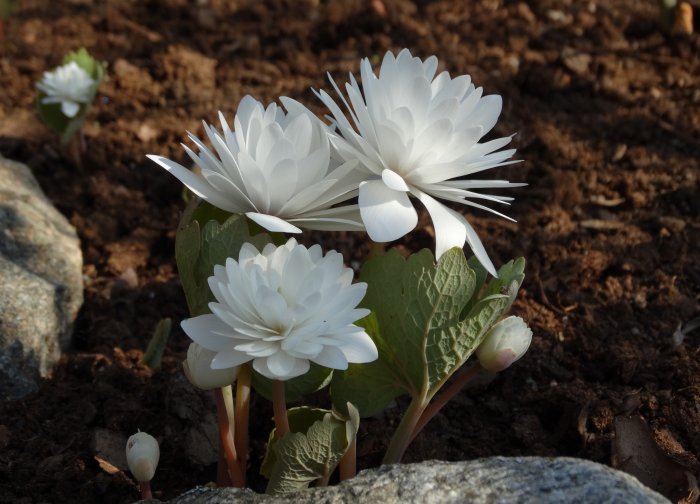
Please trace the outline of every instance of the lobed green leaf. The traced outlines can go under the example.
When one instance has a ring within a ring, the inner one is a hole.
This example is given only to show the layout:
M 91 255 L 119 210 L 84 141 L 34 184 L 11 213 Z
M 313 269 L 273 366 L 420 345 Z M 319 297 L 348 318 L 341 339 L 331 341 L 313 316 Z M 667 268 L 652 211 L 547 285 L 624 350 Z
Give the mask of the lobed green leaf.
M 487 272 L 474 258 L 467 262 L 461 249 L 455 248 L 445 253 L 435 265 L 431 252 L 425 250 L 404 259 L 394 250 L 368 261 L 361 271 L 360 280 L 368 283 L 368 289 L 362 305 L 372 310 L 372 314 L 360 322 L 378 347 L 379 359 L 369 364 L 352 365 L 344 372 L 335 372 L 331 385 L 331 393 L 336 409 L 349 400 L 357 406 L 362 416 L 376 415 L 402 392 L 428 401 L 454 372 L 462 366 L 480 344 L 485 334 L 510 306 L 524 277 L 524 260 L 511 261 L 500 268 L 499 277 L 486 284 Z
M 288 413 L 290 430 L 283 438 L 278 439 L 271 433 L 266 456 L 260 472 L 269 477 L 266 494 L 283 494 L 295 492 L 307 488 L 313 481 L 330 475 L 356 436 L 359 426 L 359 413 L 352 404 L 346 404 L 348 416 L 344 417 L 337 412 L 304 407 L 291 409 Z
M 345 403 L 350 402 L 356 406 L 362 417 L 374 416 L 384 410 L 392 400 L 405 392 L 401 379 L 396 378 L 392 370 L 383 359 L 378 359 L 372 362 L 364 364 L 350 364 L 347 370 L 334 372 L 331 384 L 331 396 L 334 408 L 340 411 L 344 411 Z M 369 336 L 376 342 L 381 341 L 377 319 L 375 313 L 371 313 L 366 317 L 355 323 L 363 327 Z
M 469 268 L 463 252 L 456 247 L 443 255 L 436 265 L 430 251 L 424 250 L 405 259 L 395 250 L 367 262 L 361 271 L 360 280 L 368 283 L 368 290 L 362 304 L 374 312 L 376 327 L 368 332 L 378 347 L 379 361 L 361 366 L 352 366 L 344 373 L 336 373 L 331 388 L 335 404 L 347 399 L 358 405 L 362 416 L 375 414 L 402 391 L 414 397 L 428 394 L 431 383 L 442 381 L 445 369 L 449 369 L 467 353 L 457 341 L 448 344 L 435 343 L 441 338 L 440 334 L 455 334 L 461 323 L 459 315 L 474 293 L 476 282 L 475 272 Z M 439 358 L 435 355 L 443 352 L 447 354 Z
M 214 300 L 206 280 L 212 275 L 215 264 L 223 265 L 228 257 L 237 259 L 242 245 L 247 242 L 252 244 L 260 250 L 271 240 L 268 234 L 250 235 L 246 217 L 241 215 L 222 215 L 221 211 L 206 203 L 201 203 L 202 208 L 198 208 L 199 200 L 193 200 L 185 211 L 176 234 L 175 253 L 180 277 L 191 314 L 193 316 L 209 313 L 208 303 Z

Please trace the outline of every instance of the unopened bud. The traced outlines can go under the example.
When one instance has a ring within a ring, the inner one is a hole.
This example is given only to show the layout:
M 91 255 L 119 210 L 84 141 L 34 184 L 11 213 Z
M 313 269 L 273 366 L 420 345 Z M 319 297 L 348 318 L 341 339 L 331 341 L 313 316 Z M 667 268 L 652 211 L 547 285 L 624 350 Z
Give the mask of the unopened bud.
M 211 351 L 195 343 L 191 343 L 188 349 L 187 355 L 187 359 L 183 364 L 185 374 L 190 382 L 195 386 L 204 390 L 209 390 L 230 385 L 235 381 L 239 370 L 239 366 L 222 369 L 211 369 L 211 363 L 217 352 Z
M 137 481 L 142 482 L 148 482 L 153 478 L 159 461 L 160 452 L 158 443 L 154 437 L 144 432 L 138 432 L 127 439 L 126 450 L 126 456 L 129 469 Z
M 482 367 L 493 372 L 503 371 L 523 356 L 528 349 L 532 339 L 532 332 L 522 318 L 515 316 L 510 316 L 500 321 L 491 328 L 483 341 L 476 351 L 477 356 Z

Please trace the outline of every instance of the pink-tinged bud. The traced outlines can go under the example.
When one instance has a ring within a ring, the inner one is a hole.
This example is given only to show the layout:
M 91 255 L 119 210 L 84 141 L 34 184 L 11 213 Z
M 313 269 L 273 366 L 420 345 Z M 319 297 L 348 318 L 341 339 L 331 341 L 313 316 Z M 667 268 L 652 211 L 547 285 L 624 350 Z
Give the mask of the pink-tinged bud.
M 221 369 L 212 369 L 211 364 L 213 359 L 217 353 L 204 348 L 196 343 L 191 343 L 188 349 L 187 355 L 187 359 L 183 364 L 184 372 L 188 379 L 194 386 L 204 390 L 209 390 L 230 385 L 235 381 L 239 370 L 239 366 Z
M 499 372 L 506 369 L 523 356 L 528 349 L 532 339 L 532 332 L 522 318 L 515 316 L 510 316 L 500 321 L 490 329 L 481 345 L 477 348 L 476 353 L 482 367 L 493 372 Z
M 158 442 L 154 437 L 144 432 L 138 432 L 127 439 L 126 450 L 126 455 L 128 466 L 135 479 L 140 482 L 148 482 L 153 478 L 158 464 L 160 455 Z

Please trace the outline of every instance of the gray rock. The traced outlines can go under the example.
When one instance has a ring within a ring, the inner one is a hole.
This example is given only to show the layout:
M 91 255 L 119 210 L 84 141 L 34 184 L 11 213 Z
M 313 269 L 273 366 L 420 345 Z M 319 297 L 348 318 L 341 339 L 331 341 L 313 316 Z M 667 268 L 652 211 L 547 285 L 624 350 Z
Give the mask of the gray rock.
M 37 389 L 37 378 L 49 376 L 53 366 L 70 342 L 73 322 L 83 301 L 82 256 L 76 231 L 63 215 L 59 213 L 44 194 L 27 166 L 4 158 L 0 155 L 0 398 L 19 398 Z
M 217 489 L 198 487 L 170 501 L 171 504 L 221 504 L 233 502 L 240 504 L 300 504 L 304 503 L 327 504 L 388 504 L 411 503 L 441 504 L 452 503 L 489 504 L 501 503 L 566 504 L 629 504 L 669 504 L 668 499 L 645 487 L 636 479 L 615 469 L 582 459 L 529 457 L 494 457 L 461 462 L 428 461 L 423 463 L 386 466 L 360 472 L 357 477 L 333 487 L 315 488 L 283 497 L 264 496 L 245 490 L 227 488 Z

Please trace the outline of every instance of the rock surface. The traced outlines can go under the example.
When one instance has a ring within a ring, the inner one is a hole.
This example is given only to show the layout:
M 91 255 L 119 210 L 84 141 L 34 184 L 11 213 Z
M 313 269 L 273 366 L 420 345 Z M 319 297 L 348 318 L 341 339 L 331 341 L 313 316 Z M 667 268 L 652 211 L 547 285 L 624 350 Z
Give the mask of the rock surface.
M 304 503 L 327 504 L 364 503 L 373 504 L 423 503 L 432 504 L 459 503 L 482 504 L 504 503 L 569 504 L 610 504 L 614 503 L 657 504 L 669 504 L 668 499 L 645 487 L 631 476 L 603 465 L 580 459 L 566 458 L 516 457 L 494 457 L 454 463 L 434 461 L 412 464 L 387 466 L 360 472 L 358 476 L 337 486 L 312 489 L 286 497 L 275 497 L 256 494 L 249 490 L 196 488 L 168 502 L 172 504 L 221 504 L 233 502 L 240 504 L 300 504 Z
M 27 166 L 4 158 L 0 155 L 0 398 L 18 398 L 36 390 L 38 377 L 47 377 L 64 348 L 70 343 L 73 322 L 83 301 L 82 255 L 76 231 L 64 216 L 60 214 L 44 194 Z

